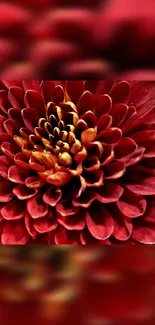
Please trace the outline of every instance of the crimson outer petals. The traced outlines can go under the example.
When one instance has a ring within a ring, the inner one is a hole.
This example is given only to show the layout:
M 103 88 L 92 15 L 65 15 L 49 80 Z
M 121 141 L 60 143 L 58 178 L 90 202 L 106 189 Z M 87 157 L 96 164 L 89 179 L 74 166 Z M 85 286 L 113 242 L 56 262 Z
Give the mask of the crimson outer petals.
M 56 219 L 53 211 L 51 210 L 50 209 L 48 216 L 41 218 L 35 219 L 33 223 L 34 230 L 35 228 L 38 233 L 44 233 L 49 232 L 57 228 L 58 224 L 58 223 Z
M 125 163 L 121 161 L 115 161 L 109 164 L 104 167 L 104 178 L 107 179 L 116 179 L 121 177 L 125 172 Z
M 5 156 L 0 156 L 0 176 L 2 176 L 4 178 L 8 179 L 8 170 L 11 164 L 11 160 Z
M 113 86 L 113 87 L 110 92 L 110 95 L 112 99 L 113 104 L 120 103 L 127 101 L 128 98 L 130 93 L 130 84 L 126 81 L 121 81 L 117 83 Z
M 14 196 L 15 194 L 19 200 L 26 200 L 32 197 L 36 194 L 36 191 L 27 187 L 25 184 L 21 184 L 17 186 L 13 189 Z
M 136 218 L 144 214 L 147 205 L 146 201 L 142 196 L 134 194 L 134 193 L 126 189 L 125 189 L 123 194 L 121 198 L 117 203 L 118 207 L 122 213 L 123 214 L 128 217 L 131 218 Z
M 80 210 L 74 217 L 72 216 L 64 216 L 58 215 L 58 220 L 59 224 L 66 228 L 68 230 L 75 230 L 79 231 L 83 229 L 84 229 L 85 225 L 86 210 Z
M 114 183 L 110 182 L 105 182 L 103 186 L 97 189 L 96 190 L 96 199 L 102 203 L 108 203 L 115 202 L 120 199 L 121 195 L 122 197 L 123 191 L 124 191 L 122 187 Z
M 0 181 L 0 202 L 8 202 L 12 199 L 14 195 L 12 191 L 13 189 L 13 183 L 12 185 L 9 181 L 5 180 L 7 181 Z
M 155 130 L 141 130 L 141 131 L 134 133 L 131 136 L 138 145 L 145 148 L 144 157 L 154 157 L 155 155 Z
M 109 239 L 103 240 L 99 240 L 93 237 L 90 233 L 86 227 L 84 230 L 80 232 L 80 240 L 82 245 L 88 245 L 86 244 L 91 245 L 111 245 L 111 243 Z
M 22 220 L 17 220 L 15 221 L 10 221 L 5 223 L 4 227 L 2 232 L 1 239 L 3 245 L 12 245 L 21 244 L 19 245 L 26 244 L 28 241 L 30 236 L 27 231 L 24 225 L 21 221 Z
M 79 237 L 80 235 L 78 231 L 69 231 L 64 228 L 65 227 L 60 226 L 56 229 L 55 238 L 55 243 L 60 245 L 63 244 L 71 244 L 73 245 L 80 244 L 80 240 Z
M 34 128 L 38 126 L 39 116 L 36 110 L 31 108 L 26 108 L 28 109 L 23 109 L 21 113 L 22 113 L 23 120 L 25 125 L 32 133 L 34 132 Z M 30 117 L 31 115 L 31 119 Z
M 113 234 L 114 238 L 115 238 L 120 241 L 126 241 L 130 238 L 132 233 L 133 227 L 132 219 L 130 218 L 128 218 L 124 215 L 123 215 L 116 204 L 112 204 L 109 208 L 108 206 L 111 215 L 113 219 L 114 225 L 114 229 Z
M 79 115 L 82 115 L 83 114 L 88 110 L 94 111 L 95 105 L 95 98 L 94 94 L 91 93 L 87 91 L 85 91 L 80 98 L 77 104 L 77 108 Z
M 95 113 L 98 118 L 102 116 L 104 114 L 108 114 L 108 113 L 110 110 L 112 106 L 112 100 L 110 96 L 106 94 L 105 95 L 101 95 L 97 97 L 96 102 L 95 109 Z
M 115 158 L 121 160 L 119 159 L 124 159 L 124 157 L 126 157 L 127 155 L 127 157 L 133 153 L 134 153 L 138 146 L 137 145 L 135 142 L 135 141 L 128 137 L 125 137 L 121 139 L 117 145 L 116 145 L 114 149 L 115 157 Z
M 35 197 L 30 198 L 27 202 L 27 209 L 32 218 L 34 219 L 38 218 L 43 217 L 48 213 L 48 205 L 45 203 L 44 203 L 40 194 L 41 193 L 39 193 L 34 196 Z
M 21 219 L 24 215 L 25 211 L 25 204 L 20 202 L 20 201 L 15 198 L 16 199 L 14 199 L 10 202 L 8 203 L 1 209 L 1 213 L 4 219 L 9 220 Z
M 111 129 L 106 129 L 102 131 L 96 136 L 96 140 L 99 141 L 104 142 L 106 144 L 115 144 L 119 142 L 122 136 L 122 131 L 120 129 L 116 128 L 109 128 Z
M 128 179 L 127 183 L 125 180 L 125 186 L 131 191 L 136 194 L 141 195 L 155 195 L 155 177 L 150 176 L 137 171 L 137 173 L 128 173 Z
M 12 105 L 12 107 L 19 109 L 19 110 L 23 108 L 24 106 L 24 91 L 21 87 L 15 86 L 14 86 L 9 89 L 8 96 L 9 100 Z
M 155 223 L 146 222 L 143 220 L 142 220 L 135 225 L 134 226 L 132 234 L 132 238 L 136 240 L 137 242 L 145 244 L 155 244 Z
M 21 168 L 23 167 L 16 165 L 14 165 L 10 167 L 8 171 L 8 176 L 9 180 L 10 180 L 15 183 L 22 184 L 24 184 L 26 179 L 29 175 L 30 174 L 30 170 L 29 169 Z
M 67 80 L 65 87 L 66 85 L 66 89 L 67 93 L 69 96 L 72 102 L 73 101 L 74 103 L 78 103 L 77 102 L 81 96 L 84 90 L 84 81 L 80 80 L 69 80 L 68 82 Z
M 110 214 L 104 207 L 102 204 L 96 201 L 96 202 L 92 204 L 92 205 L 88 210 L 86 216 L 86 223 L 89 230 L 93 237 L 94 237 L 97 239 L 104 240 L 108 238 L 112 235 L 114 227 L 112 218 Z
M 24 220 L 26 229 L 29 235 L 34 239 L 36 239 L 37 233 L 36 228 L 35 230 L 33 225 L 34 221 L 28 212 L 26 211 Z
M 36 110 L 36 111 L 41 117 L 45 115 L 45 105 L 43 99 L 43 98 L 40 93 L 34 90 L 28 90 L 25 95 L 25 104 L 27 108 L 32 108 Z

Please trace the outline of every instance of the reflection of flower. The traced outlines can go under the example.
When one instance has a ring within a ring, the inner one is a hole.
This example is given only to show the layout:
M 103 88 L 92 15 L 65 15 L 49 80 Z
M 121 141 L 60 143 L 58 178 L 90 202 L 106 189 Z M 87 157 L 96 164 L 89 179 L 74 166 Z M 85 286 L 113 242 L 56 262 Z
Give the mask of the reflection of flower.
M 92 243 L 110 244 L 115 243 L 155 243 L 154 201 L 155 189 L 155 171 L 154 167 L 155 155 L 154 147 L 155 143 L 154 135 L 155 129 L 154 95 L 155 87 L 155 82 L 130 82 L 122 81 L 118 82 L 104 81 L 72 81 L 62 82 L 44 81 L 40 82 L 34 81 L 5 81 L 0 84 L 1 89 L 0 96 L 0 142 L 1 146 L 0 165 L 0 178 L 1 238 L 2 244 L 25 244 L 31 239 L 33 243 L 43 241 L 49 243 L 63 244 Z

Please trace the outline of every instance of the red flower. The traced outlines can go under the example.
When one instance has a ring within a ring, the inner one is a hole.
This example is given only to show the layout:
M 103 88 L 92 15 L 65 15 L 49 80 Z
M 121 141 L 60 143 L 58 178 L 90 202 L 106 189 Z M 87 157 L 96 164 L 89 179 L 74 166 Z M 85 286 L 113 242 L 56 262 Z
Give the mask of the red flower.
M 115 243 L 139 243 L 150 244 L 155 243 L 155 170 L 154 166 L 155 160 L 155 82 L 99 81 L 66 81 L 61 82 L 47 81 L 25 81 L 21 82 L 11 81 L 5 81 L 0 83 L 0 143 L 1 147 L 0 156 L 0 227 L 2 244 L 23 244 L 31 242 L 40 242 L 61 244 L 94 243 L 108 244 Z

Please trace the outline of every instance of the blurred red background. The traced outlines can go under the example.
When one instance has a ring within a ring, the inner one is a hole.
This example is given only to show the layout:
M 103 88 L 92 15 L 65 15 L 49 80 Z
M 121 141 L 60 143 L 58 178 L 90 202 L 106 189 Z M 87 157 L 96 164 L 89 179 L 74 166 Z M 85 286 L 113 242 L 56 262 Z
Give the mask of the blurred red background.
M 104 78 L 155 79 L 155 0 L 78 0 L 74 1 L 68 0 L 9 0 L 0 2 L 0 75 L 1 79 L 37 79 L 90 78 Z
M 154 303 L 155 299 L 155 253 L 153 247 L 143 247 L 139 246 L 135 247 L 126 246 L 101 247 L 97 248 L 94 246 L 85 247 L 65 246 L 53 246 L 49 247 L 41 246 L 28 246 L 24 247 L 6 246 L 0 248 L 0 321 L 1 325 L 53 324 L 66 325 L 64 324 L 113 325 L 153 325 L 155 320 Z

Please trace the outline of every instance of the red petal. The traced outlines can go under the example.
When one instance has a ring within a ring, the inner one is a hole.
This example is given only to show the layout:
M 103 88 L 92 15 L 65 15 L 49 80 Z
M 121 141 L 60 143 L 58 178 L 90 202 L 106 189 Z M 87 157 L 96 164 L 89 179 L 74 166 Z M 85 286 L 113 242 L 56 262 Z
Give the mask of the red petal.
M 5 156 L 0 156 L 0 176 L 4 177 L 4 178 L 8 179 L 8 170 L 10 166 L 11 162 L 10 159 Z
M 77 214 L 79 210 L 79 208 L 72 205 L 72 201 L 70 200 L 66 200 L 68 199 L 64 200 L 60 202 L 56 205 L 56 211 L 62 215 L 63 216 L 68 216 Z
M 129 96 L 130 92 L 130 84 L 126 81 L 119 81 L 121 82 L 117 82 L 113 87 L 110 92 L 110 96 L 111 96 L 113 104 L 126 102 Z
M 58 224 L 56 220 L 52 214 L 50 212 L 50 216 L 48 216 L 34 220 L 34 224 L 33 225 L 37 232 L 42 233 L 50 232 L 51 231 L 57 228 Z
M 126 162 L 126 167 L 132 166 L 136 164 L 140 161 L 142 160 L 145 150 L 145 148 L 140 148 L 140 147 L 130 156 L 129 156 L 127 161 Z
M 25 182 L 26 186 L 29 188 L 36 190 L 45 185 L 46 183 L 47 182 L 43 179 L 39 179 L 41 178 L 37 176 L 31 176 L 33 177 L 28 177 Z
M 114 226 L 113 223 L 113 221 L 110 214 L 104 207 L 101 203 L 97 202 L 95 203 L 93 203 L 91 207 L 88 210 L 86 216 L 86 223 L 89 230 L 93 237 L 94 237 L 97 239 L 104 240 L 108 238 L 112 235 Z
M 146 203 L 145 199 L 141 196 L 135 194 L 130 191 L 125 189 L 123 194 L 121 198 L 117 203 L 118 206 L 121 212 L 126 216 L 130 218 L 135 218 L 140 216 L 143 215 L 146 209 Z
M 76 230 L 78 231 L 84 229 L 85 225 L 85 218 L 86 214 L 85 210 L 80 210 L 79 213 L 77 213 L 74 217 L 72 216 L 60 216 L 59 214 L 58 219 L 59 224 L 60 224 L 68 230 Z
M 1 147 L 2 151 L 4 152 L 7 157 L 8 155 L 8 157 L 13 159 L 14 157 L 17 153 L 18 151 L 19 153 L 19 147 L 18 147 L 15 145 L 8 142 L 4 142 Z
M 124 158 L 123 159 L 132 154 L 133 154 L 133 153 L 137 148 L 137 144 L 136 146 L 135 140 L 134 142 L 131 138 L 125 137 L 124 138 L 123 137 L 115 147 L 114 149 L 115 157 L 115 158 L 120 160 L 120 159 Z
M 73 205 L 78 207 L 80 206 L 84 208 L 88 208 L 96 198 L 96 196 L 95 191 L 94 193 L 91 189 L 87 188 L 86 189 L 78 199 L 73 199 L 72 205 L 73 203 Z
M 129 239 L 132 233 L 133 227 L 132 223 L 132 219 L 126 217 L 121 213 L 116 204 L 111 204 L 109 210 L 113 219 L 114 225 L 114 227 L 113 236 L 117 239 L 121 241 L 125 241 Z
M 132 102 L 132 105 L 137 106 L 139 106 L 146 103 L 147 102 L 153 97 L 154 99 L 154 93 L 155 89 L 154 85 L 154 81 L 136 81 L 132 87 L 131 86 L 130 102 Z
M 87 111 L 87 112 L 82 115 L 81 114 L 81 119 L 83 119 L 87 124 L 88 128 L 95 128 L 95 127 L 97 124 L 97 118 L 95 114 L 91 111 Z
M 7 118 L 1 115 L 0 116 L 0 133 L 4 133 L 5 131 L 3 125 L 3 124 L 6 119 Z
M 80 97 L 84 91 L 84 81 L 78 80 L 70 80 L 66 82 L 66 89 L 67 93 L 69 96 L 72 102 L 74 102 L 76 104 Z
M 23 122 L 21 114 L 21 109 L 15 108 L 9 108 L 8 113 L 9 120 L 10 119 L 12 119 L 19 122 L 21 126 L 23 123 Z
M 48 205 L 44 203 L 41 197 L 40 193 L 37 194 L 28 200 L 27 205 L 27 209 L 32 218 L 34 218 L 34 219 L 46 216 L 48 212 Z
M 97 97 L 95 109 L 95 113 L 98 118 L 105 114 L 109 114 L 108 113 L 110 110 L 112 106 L 112 102 L 111 97 L 106 94 L 105 95 L 101 95 Z
M 64 100 L 64 91 L 62 86 L 60 85 L 58 85 L 54 88 L 53 93 L 53 101 L 56 103 L 63 102 Z
M 26 244 L 29 238 L 29 236 L 28 232 L 27 232 L 25 227 L 21 221 L 22 220 L 19 220 L 6 223 L 3 230 L 2 234 L 1 239 L 3 245 L 11 245 L 22 244 Z
M 91 93 L 87 91 L 85 91 L 82 95 L 78 101 L 77 105 L 77 109 L 79 114 L 79 116 L 83 114 L 89 110 L 94 111 L 95 103 L 95 96 Z
M 141 221 L 134 225 L 133 231 L 132 234 L 132 238 L 136 240 L 137 242 L 145 244 L 155 244 L 155 224 L 153 223 L 148 222 L 141 220 Z
M 109 128 L 111 129 L 107 129 L 102 131 L 96 136 L 96 140 L 103 142 L 107 144 L 115 144 L 119 142 L 122 136 L 122 131 L 120 129 L 116 128 Z
M 102 115 L 99 119 L 97 125 L 97 132 L 99 133 L 103 131 L 105 129 L 110 127 L 112 123 L 112 117 L 109 115 Z
M 122 187 L 114 183 L 108 182 L 110 183 L 104 183 L 104 185 L 96 190 L 96 199 L 100 201 L 102 203 L 109 203 L 118 201 L 122 195 L 124 190 L 123 189 Z
M 61 190 L 55 187 L 51 187 L 44 193 L 43 197 L 43 201 L 49 205 L 52 206 L 56 206 L 57 202 L 58 203 L 62 196 L 62 194 Z
M 55 238 L 55 243 L 60 245 L 63 244 L 70 244 L 75 245 L 80 243 L 79 238 L 79 232 L 77 231 L 67 231 L 64 227 L 60 226 L 59 226 L 56 231 Z
M 1 90 L 0 93 L 0 110 L 1 108 L 2 112 L 7 113 L 9 108 L 9 103 L 7 91 L 3 90 Z
M 29 175 L 30 174 L 30 170 L 28 168 L 28 170 L 24 168 L 23 168 L 20 166 L 14 165 L 10 167 L 8 171 L 8 177 L 11 181 L 15 183 L 24 184 L 26 179 Z
M 137 132 L 131 135 L 132 139 L 139 145 L 137 146 L 143 147 L 145 148 L 144 157 L 154 157 L 155 155 L 155 131 L 153 130 L 144 130 Z
M 8 181 L 0 181 L 0 202 L 8 202 L 12 199 L 14 195 L 12 189 L 13 191 L 13 184 L 12 184 Z
M 25 205 L 24 203 L 19 201 L 18 199 L 15 199 L 5 205 L 1 210 L 1 213 L 4 219 L 9 220 L 21 219 L 24 215 L 25 211 Z
M 16 121 L 12 119 L 8 119 L 3 123 L 5 124 L 3 124 L 6 131 L 9 135 L 13 136 L 17 134 L 18 134 L 19 130 L 21 126 L 20 123 L 19 123 Z
M 45 102 L 46 104 L 52 101 L 53 97 L 53 91 L 55 86 L 54 85 L 53 81 L 49 80 L 43 80 L 41 83 L 41 91 L 43 96 L 45 100 Z
M 34 132 L 34 128 L 38 126 L 39 118 L 39 116 L 36 110 L 31 108 L 26 108 L 28 109 L 23 109 L 21 113 L 22 113 L 23 120 L 26 127 L 32 132 Z
M 40 91 L 40 82 L 35 80 L 24 80 L 26 81 L 22 81 L 23 86 L 25 91 L 30 90 Z
M 115 161 L 105 166 L 104 167 L 104 178 L 107 179 L 116 179 L 122 177 L 122 176 L 125 172 L 125 163 L 121 161 Z
M 26 229 L 30 236 L 34 239 L 36 238 L 37 232 L 34 228 L 33 225 L 34 220 L 32 219 L 28 212 L 26 212 L 25 215 L 25 225 Z
M 150 176 L 137 170 L 135 172 L 132 168 L 131 171 L 129 171 L 125 177 L 127 177 L 127 180 L 125 180 L 125 186 L 131 191 L 136 194 L 141 195 L 155 195 L 155 177 Z
M 82 245 L 109 245 L 111 244 L 109 240 L 108 239 L 104 240 L 98 240 L 92 236 L 88 230 L 88 229 L 85 228 L 82 232 L 81 230 L 80 236 L 80 240 Z
M 24 107 L 24 90 L 22 88 L 15 86 L 14 86 L 9 89 L 8 96 L 9 100 L 12 105 L 12 107 L 16 108 L 21 109 Z
M 114 105 L 111 110 L 110 113 L 110 114 L 112 117 L 112 124 L 114 127 L 118 127 L 122 124 L 125 119 L 126 115 L 128 111 L 128 106 L 124 104 L 121 103 Z
M 27 108 L 33 108 L 38 113 L 40 117 L 44 117 L 45 113 L 45 106 L 42 95 L 38 92 L 34 90 L 28 90 L 25 95 L 25 104 Z
M 25 184 L 23 184 L 16 186 L 13 190 L 13 192 L 17 197 L 19 200 L 26 200 L 32 197 L 36 194 L 36 193 L 37 192 L 32 189 L 28 188 Z

